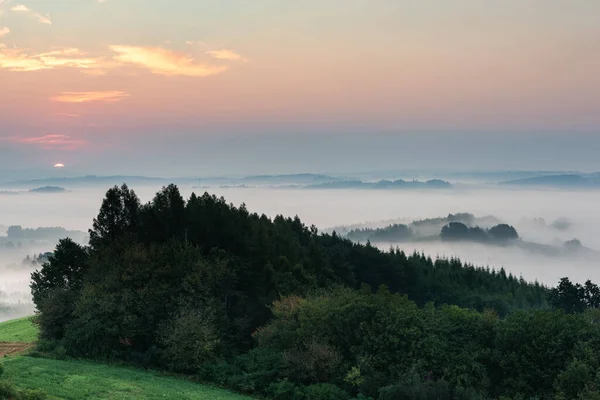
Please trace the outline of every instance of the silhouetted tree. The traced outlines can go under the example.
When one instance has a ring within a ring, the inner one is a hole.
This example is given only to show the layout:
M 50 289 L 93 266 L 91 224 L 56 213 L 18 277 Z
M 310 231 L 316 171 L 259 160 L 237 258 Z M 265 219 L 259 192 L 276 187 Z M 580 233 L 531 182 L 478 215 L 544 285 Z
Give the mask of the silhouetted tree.
M 574 284 L 566 277 L 561 279 L 557 287 L 550 290 L 550 299 L 551 303 L 554 307 L 562 309 L 568 313 L 576 313 L 584 311 L 586 307 L 585 298 L 585 289 L 579 284 Z
M 108 190 L 101 206 L 99 214 L 93 221 L 93 228 L 89 230 L 89 242 L 92 249 L 101 247 L 103 243 L 112 242 L 120 238 L 127 233 L 133 233 L 137 228 L 140 203 L 139 199 L 133 190 L 129 189 L 125 183 L 120 187 L 116 186 Z

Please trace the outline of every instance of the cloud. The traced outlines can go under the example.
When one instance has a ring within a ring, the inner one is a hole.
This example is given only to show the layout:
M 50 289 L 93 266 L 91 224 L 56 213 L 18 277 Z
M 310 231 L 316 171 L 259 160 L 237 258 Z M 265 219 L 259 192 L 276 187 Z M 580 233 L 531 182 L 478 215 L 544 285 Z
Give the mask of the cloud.
M 0 28 L 0 38 L 1 38 L 6 35 L 10 32 L 10 29 L 6 27 L 2 27 L 4 28 Z
M 24 72 L 60 68 L 74 68 L 86 70 L 94 70 L 112 67 L 113 65 L 102 58 L 90 57 L 79 50 L 74 48 L 59 49 L 43 53 L 29 55 L 24 50 L 16 48 L 10 48 L 0 43 L 0 68 L 12 71 Z
M 92 91 L 90 92 L 64 92 L 57 96 L 50 98 L 51 101 L 69 103 L 103 102 L 111 103 L 120 101 L 131 95 L 122 91 Z
M 91 69 L 87 70 L 82 70 L 82 73 L 93 76 L 102 76 L 107 74 L 107 71 L 100 69 Z
M 154 73 L 167 76 L 181 75 L 195 77 L 202 77 L 219 74 L 227 70 L 226 66 L 212 66 L 195 62 L 193 58 L 189 56 L 160 48 L 152 47 L 139 47 L 131 46 L 113 45 L 109 48 L 116 53 L 115 59 L 121 62 L 126 63 L 134 64 L 148 69 Z
M 49 25 L 52 25 L 52 22 L 48 15 L 46 16 L 39 14 L 36 13 L 32 15 L 41 23 Z
M 11 11 L 16 12 L 24 13 L 36 19 L 41 23 L 49 25 L 52 25 L 52 22 L 49 16 L 40 14 L 33 11 L 24 5 L 16 5 L 12 7 L 11 6 Z
M 212 50 L 206 51 L 206 54 L 216 59 L 222 60 L 247 62 L 247 59 L 233 51 L 225 49 L 220 49 L 222 50 Z
M 156 74 L 167 76 L 177 76 L 204 77 L 218 74 L 228 70 L 228 66 L 207 64 L 195 59 L 190 55 L 179 53 L 158 47 L 144 47 L 117 45 L 108 46 L 110 50 L 114 53 L 111 59 L 109 55 L 91 55 L 76 48 L 54 48 L 49 51 L 38 53 L 33 53 L 17 47 L 8 47 L 0 42 L 0 69 L 18 72 L 25 72 L 65 68 L 72 68 L 80 70 L 84 74 L 95 76 L 105 75 L 107 71 L 129 65 L 134 65 L 147 69 Z M 211 57 L 222 60 L 247 61 L 243 57 L 229 50 L 209 51 Z
M 79 114 L 65 113 L 55 113 L 51 115 L 53 116 L 62 117 L 75 118 L 79 118 L 80 116 Z
M 87 141 L 80 139 L 74 139 L 67 135 L 57 134 L 50 134 L 39 137 L 11 137 L 7 139 L 15 143 L 34 145 L 51 150 L 70 150 L 68 151 L 76 150 L 87 145 Z

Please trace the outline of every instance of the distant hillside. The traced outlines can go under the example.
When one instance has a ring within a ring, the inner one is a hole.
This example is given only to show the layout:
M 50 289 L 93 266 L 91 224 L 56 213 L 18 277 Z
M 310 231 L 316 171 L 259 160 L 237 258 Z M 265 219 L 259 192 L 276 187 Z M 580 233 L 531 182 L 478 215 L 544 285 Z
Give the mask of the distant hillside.
M 430 189 L 452 188 L 452 185 L 448 182 L 436 179 L 423 182 L 424 181 L 406 181 L 401 179 L 396 181 L 385 180 L 381 180 L 377 182 L 365 182 L 357 180 L 350 180 L 325 183 L 307 186 L 307 188 L 314 189 L 420 189 L 418 188 L 427 189 L 432 188 Z
M 85 243 L 89 240 L 87 232 L 75 230 L 68 230 L 62 227 L 48 227 L 24 228 L 19 225 L 8 226 L 6 230 L 6 237 L 0 236 L 0 238 L 17 243 L 20 241 L 26 242 L 31 241 L 43 241 L 56 242 L 60 239 L 68 237 L 79 243 Z
M 563 174 L 559 175 L 551 175 L 505 181 L 500 183 L 506 185 L 537 186 L 573 187 L 600 187 L 600 178 L 595 174 L 591 174 L 587 176 L 576 174 Z
M 104 176 L 88 175 L 88 176 L 65 178 L 47 178 L 30 180 L 16 181 L 9 184 L 8 186 L 18 187 L 27 186 L 63 187 L 74 186 L 103 185 L 119 185 L 124 182 L 141 184 L 148 183 L 163 183 L 167 181 L 163 178 L 148 177 L 140 176 Z
M 59 193 L 67 191 L 64 188 L 55 186 L 42 186 L 44 187 L 35 188 L 30 190 L 30 192 L 37 193 Z
M 449 224 L 458 224 L 463 225 L 466 229 L 475 228 L 487 230 L 495 225 L 501 224 L 501 221 L 492 216 L 476 217 L 472 214 L 468 213 L 455 213 L 444 217 L 416 220 L 408 224 L 401 224 L 395 223 L 385 226 L 372 228 L 366 227 L 349 229 L 346 227 L 337 227 L 335 231 L 351 240 L 359 242 L 397 242 L 408 241 L 439 240 L 441 231 Z
M 247 183 L 273 183 L 308 184 L 328 183 L 341 181 L 341 178 L 320 174 L 301 173 L 299 174 L 267 175 L 249 176 L 242 179 Z
M 162 185 L 172 181 L 190 183 L 200 183 L 204 185 L 221 185 L 225 184 L 234 186 L 268 184 L 279 185 L 284 184 L 304 185 L 302 186 L 317 184 L 335 182 L 342 180 L 342 178 L 320 174 L 300 173 L 302 174 L 264 175 L 259 175 L 235 178 L 230 177 L 184 178 L 169 179 L 158 177 L 134 176 L 124 176 L 120 175 L 106 176 L 100 176 L 92 175 L 77 177 L 49 178 L 15 181 L 5 185 L 8 187 L 41 186 L 39 192 L 49 192 L 51 187 L 62 188 L 66 187 L 100 185 L 106 186 L 111 185 L 119 185 L 126 181 L 129 185 L 136 184 L 155 184 Z

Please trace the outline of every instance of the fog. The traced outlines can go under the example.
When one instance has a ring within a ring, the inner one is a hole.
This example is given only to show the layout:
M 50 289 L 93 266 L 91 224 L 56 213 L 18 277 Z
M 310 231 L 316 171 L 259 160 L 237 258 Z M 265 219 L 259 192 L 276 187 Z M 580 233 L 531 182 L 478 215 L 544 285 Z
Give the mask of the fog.
M 393 221 L 407 222 L 427 218 L 444 217 L 451 213 L 468 212 L 478 217 L 493 216 L 516 227 L 523 240 L 543 244 L 558 245 L 577 237 L 585 247 L 600 252 L 600 214 L 596 211 L 600 200 L 600 191 L 530 190 L 493 187 L 462 187 L 446 190 L 330 190 L 255 188 L 230 188 L 214 187 L 194 189 L 188 184 L 180 187 L 185 197 L 193 191 L 213 193 L 236 205 L 245 203 L 250 211 L 273 216 L 280 214 L 287 216 L 297 215 L 308 225 L 314 224 L 321 230 L 350 225 L 384 226 Z M 587 278 L 600 283 L 600 269 L 596 257 L 588 255 L 550 256 L 517 248 L 465 243 L 434 242 L 399 243 L 398 246 L 408 252 L 421 251 L 432 256 L 457 256 L 470 263 L 498 268 L 502 267 L 516 275 L 553 286 L 563 275 L 583 283 Z M 39 194 L 26 192 L 0 197 L 0 236 L 5 235 L 7 226 L 18 225 L 30 228 L 59 226 L 71 230 L 87 231 L 97 213 L 107 187 L 77 187 L 63 193 Z M 0 289 L 3 293 L 0 304 L 10 303 L 17 306 L 10 312 L 24 315 L 32 311 L 31 305 L 22 306 L 29 298 L 28 280 L 32 267 L 16 267 L 27 255 L 52 250 L 53 243 L 37 243 L 15 249 L 0 248 Z M 149 201 L 161 186 L 157 184 L 141 186 L 131 185 L 143 202 Z M 0 311 L 0 319 L 7 319 L 8 310 Z M 389 249 L 388 243 L 378 245 Z M 551 225 L 557 220 L 562 223 Z
M 34 306 L 31 300 L 29 288 L 30 275 L 37 267 L 33 265 L 22 263 L 26 256 L 53 250 L 51 245 L 44 245 L 30 244 L 16 248 L 10 249 L 5 246 L 0 246 L 0 322 L 11 319 L 33 314 Z

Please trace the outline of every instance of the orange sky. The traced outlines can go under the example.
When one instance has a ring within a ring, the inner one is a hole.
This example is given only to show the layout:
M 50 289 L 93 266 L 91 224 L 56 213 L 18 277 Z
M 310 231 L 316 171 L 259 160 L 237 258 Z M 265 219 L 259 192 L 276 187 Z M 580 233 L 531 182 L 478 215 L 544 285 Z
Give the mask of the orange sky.
M 275 125 L 280 129 L 361 126 L 399 134 L 406 129 L 519 131 L 526 130 L 571 130 L 596 132 L 600 125 L 600 2 L 581 0 L 506 0 L 501 2 L 454 0 L 450 2 L 366 0 L 291 1 L 271 0 L 177 0 L 0 0 L 0 146 L 44 150 L 52 159 L 73 152 L 111 151 L 124 132 L 137 139 L 179 130 L 194 138 L 230 127 L 234 135 Z

